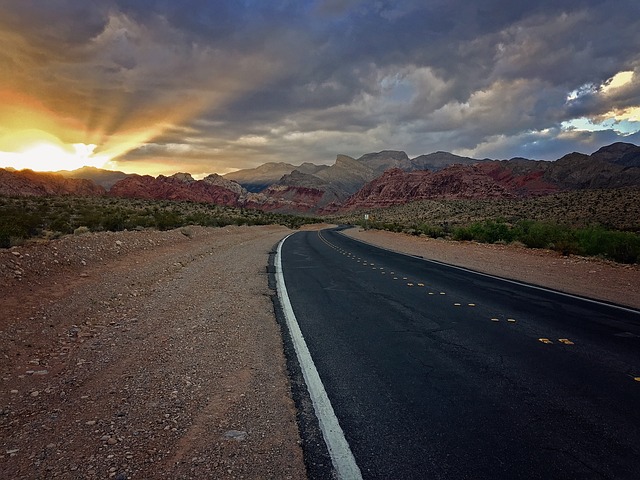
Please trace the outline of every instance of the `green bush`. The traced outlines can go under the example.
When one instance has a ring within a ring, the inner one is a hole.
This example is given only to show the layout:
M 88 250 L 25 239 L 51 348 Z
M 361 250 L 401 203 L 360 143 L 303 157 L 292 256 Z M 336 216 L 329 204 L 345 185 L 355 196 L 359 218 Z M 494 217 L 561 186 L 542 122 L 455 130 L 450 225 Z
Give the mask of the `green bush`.
M 600 227 L 592 227 L 576 232 L 580 247 L 580 253 L 586 255 L 600 255 L 622 263 L 640 263 L 640 235 L 630 232 L 610 231 Z

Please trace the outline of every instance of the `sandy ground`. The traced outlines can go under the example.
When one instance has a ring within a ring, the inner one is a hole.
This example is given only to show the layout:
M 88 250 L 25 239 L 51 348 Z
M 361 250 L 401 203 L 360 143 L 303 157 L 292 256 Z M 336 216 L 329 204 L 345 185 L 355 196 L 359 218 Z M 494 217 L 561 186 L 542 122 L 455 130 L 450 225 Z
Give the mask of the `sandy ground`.
M 0 251 L 0 287 L 3 295 L 0 322 L 1 379 L 0 388 L 0 469 L 2 478 L 144 479 L 165 478 L 177 479 L 196 478 L 295 479 L 306 478 L 294 404 L 291 397 L 279 328 L 275 320 L 266 271 L 269 250 L 290 231 L 283 227 L 228 227 L 220 229 L 191 228 L 166 232 L 124 232 L 73 236 L 45 244 Z
M 347 235 L 382 247 L 469 268 L 478 271 L 535 284 L 570 293 L 633 307 L 640 310 L 640 265 L 626 265 L 595 258 L 575 256 L 564 256 L 553 251 L 532 249 L 512 245 L 482 244 L 474 242 L 461 242 L 412 236 L 407 234 L 354 228 L 344 231 Z
M 266 270 L 269 252 L 290 230 L 279 226 L 210 228 L 190 227 L 167 232 L 150 231 L 89 234 L 0 251 L 0 470 L 2 478 L 128 479 L 189 478 L 299 479 L 307 477 L 279 327 L 275 319 Z M 640 308 L 640 266 L 630 266 L 509 246 L 451 242 L 383 232 L 350 229 L 347 234 L 375 244 L 479 270 Z

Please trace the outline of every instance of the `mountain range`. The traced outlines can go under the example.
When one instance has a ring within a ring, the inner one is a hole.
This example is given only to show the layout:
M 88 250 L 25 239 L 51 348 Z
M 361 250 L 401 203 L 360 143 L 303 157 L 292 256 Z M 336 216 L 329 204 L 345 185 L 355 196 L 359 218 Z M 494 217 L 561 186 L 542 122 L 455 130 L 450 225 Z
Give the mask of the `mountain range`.
M 0 169 L 0 195 L 12 196 L 59 195 L 94 196 L 105 195 L 129 198 L 180 200 L 211 203 L 280 212 L 325 214 L 345 211 L 378 208 L 425 199 L 457 199 L 525 198 L 572 190 L 640 187 L 640 147 L 629 143 L 614 143 L 588 155 L 574 152 L 554 161 L 540 161 L 517 158 L 509 160 L 474 159 L 440 151 L 410 159 L 405 152 L 388 150 L 366 154 L 356 159 L 345 155 L 338 155 L 333 165 L 318 165 L 307 163 L 298 166 L 281 162 L 264 164 L 256 168 L 241 170 L 222 176 L 213 174 L 197 181 L 188 173 L 154 177 L 116 172 L 87 167 L 69 172 L 41 173 Z

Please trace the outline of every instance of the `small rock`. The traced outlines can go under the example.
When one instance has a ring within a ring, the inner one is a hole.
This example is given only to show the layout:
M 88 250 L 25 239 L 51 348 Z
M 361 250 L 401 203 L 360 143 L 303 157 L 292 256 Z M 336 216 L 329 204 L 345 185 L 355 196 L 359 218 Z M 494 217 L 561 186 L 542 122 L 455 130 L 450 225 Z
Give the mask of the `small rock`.
M 37 397 L 40 393 L 39 391 L 33 391 L 29 394 L 33 397 Z
M 107 444 L 111 445 L 115 445 L 117 443 L 117 439 L 113 437 L 109 437 L 108 441 L 107 439 Z
M 246 439 L 247 433 L 248 432 L 244 431 L 231 430 L 226 432 L 223 436 L 226 440 L 227 439 L 238 441 L 243 441 Z
M 87 425 L 91 426 L 96 424 L 96 421 L 95 420 L 92 420 L 85 422 L 85 425 Z
M 122 246 L 123 242 L 119 240 L 116 240 L 115 244 L 119 247 Z

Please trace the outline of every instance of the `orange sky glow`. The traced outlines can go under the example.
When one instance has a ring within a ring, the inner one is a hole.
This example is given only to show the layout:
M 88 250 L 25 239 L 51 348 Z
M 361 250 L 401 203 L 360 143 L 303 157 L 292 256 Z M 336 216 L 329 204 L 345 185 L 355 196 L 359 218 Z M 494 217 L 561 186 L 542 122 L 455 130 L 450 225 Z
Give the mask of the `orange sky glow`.
M 442 150 L 476 158 L 526 158 L 554 160 L 572 151 L 591 152 L 616 141 L 640 143 L 640 52 L 631 46 L 640 44 L 640 4 L 635 0 L 619 0 L 614 10 L 595 0 L 585 0 L 580 9 L 568 10 L 559 2 L 549 2 L 543 11 L 532 4 L 492 0 L 479 7 L 476 2 L 396 1 L 369 2 L 322 0 L 307 2 L 190 2 L 188 7 L 178 2 L 125 0 L 33 2 L 0 0 L 0 166 L 41 171 L 69 170 L 89 166 L 152 175 L 188 172 L 196 176 L 252 168 L 267 162 L 331 164 L 339 153 L 354 156 L 387 149 L 403 150 L 411 157 Z M 588 45 L 581 39 L 589 31 Z

